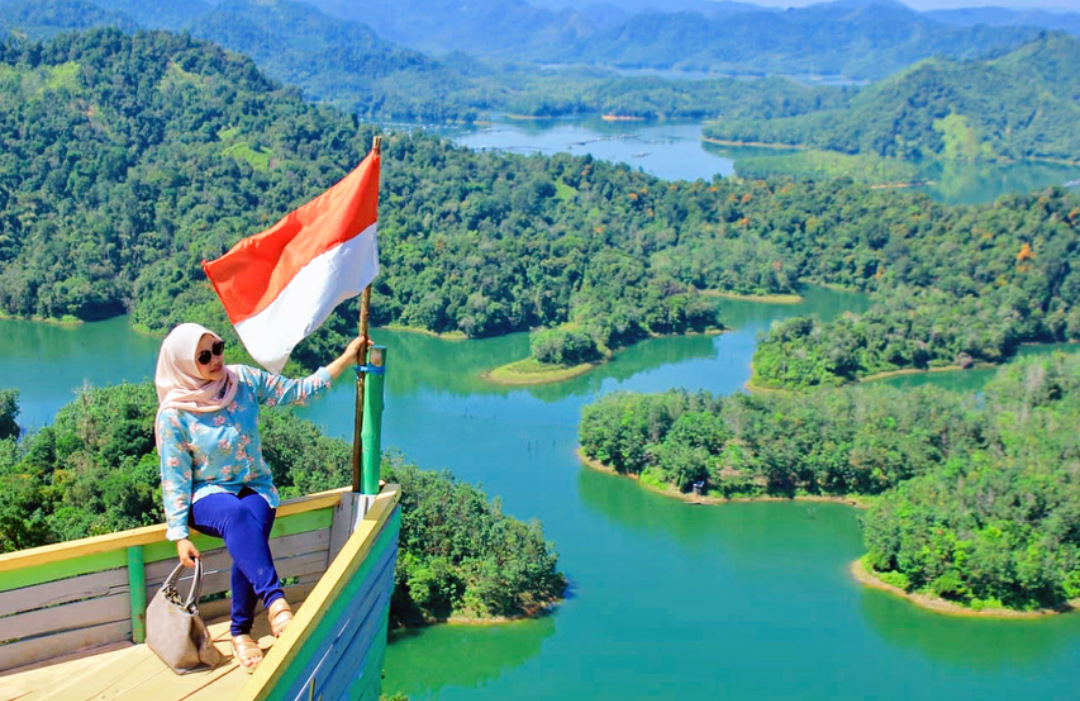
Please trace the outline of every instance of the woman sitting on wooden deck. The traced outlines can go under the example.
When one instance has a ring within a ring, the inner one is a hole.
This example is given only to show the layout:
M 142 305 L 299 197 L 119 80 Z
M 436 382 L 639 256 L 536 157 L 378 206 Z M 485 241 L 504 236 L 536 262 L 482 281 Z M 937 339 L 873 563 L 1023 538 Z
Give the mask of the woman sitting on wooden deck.
M 354 339 L 340 357 L 305 379 L 289 380 L 246 365 L 223 365 L 224 340 L 199 324 L 184 323 L 172 330 L 162 344 L 155 377 L 159 406 L 155 427 L 162 474 L 162 488 L 168 540 L 176 541 L 178 558 L 190 568 L 200 553 L 189 539 L 189 528 L 223 539 L 233 562 L 231 578 L 231 631 L 233 650 L 243 670 L 250 672 L 262 661 L 262 651 L 250 634 L 258 598 L 265 604 L 272 633 L 279 637 L 293 617 L 283 593 L 267 542 L 280 498 L 263 457 L 257 423 L 259 405 L 300 404 L 324 391 L 345 368 L 355 362 L 361 348 L 370 343 L 364 336 Z

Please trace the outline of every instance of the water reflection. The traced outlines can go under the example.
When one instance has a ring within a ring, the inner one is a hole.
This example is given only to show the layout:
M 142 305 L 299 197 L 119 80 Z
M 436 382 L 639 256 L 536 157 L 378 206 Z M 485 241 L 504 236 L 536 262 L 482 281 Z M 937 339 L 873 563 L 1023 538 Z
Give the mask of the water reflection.
M 1080 176 L 1080 167 L 1049 163 L 1036 163 L 1032 162 L 1003 164 L 950 161 L 933 161 L 920 166 L 920 178 L 933 183 L 921 188 L 937 200 L 949 204 L 967 204 L 991 202 L 1006 193 L 1035 191 L 1054 185 L 1062 185 Z
M 854 508 L 839 504 L 793 501 L 737 503 L 718 505 L 696 505 L 648 491 L 629 478 L 605 473 L 583 466 L 578 477 L 578 488 L 583 504 L 593 512 L 601 514 L 622 529 L 650 534 L 662 533 L 691 548 L 700 543 L 708 543 L 711 548 L 719 546 L 731 555 L 756 560 L 774 557 L 790 558 L 793 549 L 803 553 L 813 551 L 828 559 L 840 561 L 841 553 L 862 551 L 858 512 Z
M 435 129 L 457 143 L 478 150 L 492 149 L 506 152 L 551 154 L 565 152 L 624 163 L 667 180 L 711 180 L 716 174 L 726 177 L 735 174 L 737 160 L 752 157 L 783 158 L 791 152 L 772 148 L 723 146 L 702 141 L 702 122 L 606 122 L 597 117 L 584 118 L 548 120 L 498 120 L 489 125 L 470 129 Z M 949 204 L 988 203 L 1009 192 L 1028 192 L 1080 179 L 1080 167 L 1049 163 L 973 163 L 954 161 L 926 161 L 917 165 L 920 179 L 932 183 L 920 188 L 936 200 Z
M 375 329 L 371 334 L 377 342 L 388 346 L 392 368 L 392 391 L 405 397 L 428 389 L 436 389 L 454 396 L 489 395 L 505 396 L 515 392 L 522 392 L 548 403 L 557 402 L 572 396 L 581 397 L 595 393 L 608 380 L 622 381 L 642 372 L 693 359 L 708 359 L 717 356 L 712 336 L 692 336 L 649 339 L 621 351 L 611 360 L 573 379 L 543 385 L 509 386 L 492 383 L 481 378 L 485 371 L 529 356 L 528 334 L 522 333 L 494 339 L 455 341 L 412 332 Z
M 931 373 L 929 372 L 900 375 L 876 380 L 899 388 L 906 389 L 926 385 L 932 385 L 951 391 L 976 393 L 982 391 L 986 384 L 996 376 L 998 368 L 991 367 L 967 370 Z M 1080 352 L 1080 344 L 1058 343 L 1056 344 L 1030 345 L 1021 346 L 1017 354 L 1017 359 L 1062 353 L 1073 353 Z
M 801 290 L 804 300 L 797 304 L 778 304 L 723 298 L 717 299 L 722 323 L 733 330 L 719 337 L 704 335 L 679 336 L 645 340 L 620 351 L 609 361 L 573 379 L 544 385 L 508 386 L 491 383 L 481 377 L 485 371 L 527 357 L 529 353 L 528 333 L 519 333 L 497 338 L 465 341 L 451 340 L 416 332 L 386 329 L 373 329 L 373 339 L 389 348 L 390 388 L 395 395 L 410 396 L 426 390 L 435 390 L 457 397 L 479 395 L 507 396 L 518 391 L 547 403 L 554 403 L 572 397 L 587 397 L 639 375 L 674 366 L 714 361 L 722 363 L 726 375 L 747 373 L 755 337 L 773 321 L 798 315 L 814 315 L 828 321 L 846 312 L 861 313 L 870 307 L 872 301 L 868 295 L 812 286 Z M 687 380 L 667 386 L 699 387 L 687 376 Z
M 413 698 L 427 697 L 448 687 L 475 689 L 495 680 L 539 654 L 543 641 L 555 633 L 556 616 L 548 616 L 537 620 L 516 622 L 497 626 L 438 626 L 418 631 L 392 631 L 387 652 L 386 673 L 383 688 L 385 694 L 403 693 Z
M 104 321 L 71 325 L 62 325 L 16 320 L 0 320 L 0 388 L 16 388 L 20 390 L 18 423 L 25 429 L 39 428 L 49 423 L 59 408 L 74 399 L 76 391 L 85 384 L 101 386 L 123 382 L 142 382 L 152 377 L 160 339 L 132 331 L 128 325 L 128 317 L 124 316 Z
M 986 618 L 948 616 L 924 610 L 907 601 L 883 591 L 864 589 L 859 604 L 863 616 L 877 635 L 895 647 L 915 650 L 933 661 L 983 671 L 995 671 L 1007 668 L 1031 669 L 1052 664 L 1055 657 L 1074 645 L 1080 629 L 1080 615 L 1074 614 L 1027 620 L 997 620 Z

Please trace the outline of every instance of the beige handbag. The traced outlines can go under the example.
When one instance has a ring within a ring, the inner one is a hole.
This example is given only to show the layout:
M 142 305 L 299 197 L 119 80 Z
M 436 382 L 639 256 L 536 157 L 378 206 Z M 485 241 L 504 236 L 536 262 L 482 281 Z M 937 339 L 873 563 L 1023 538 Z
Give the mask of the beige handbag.
M 197 607 L 202 585 L 202 561 L 197 557 L 194 576 L 187 600 L 183 601 L 176 587 L 183 565 L 179 564 L 168 577 L 147 608 L 146 617 L 146 643 L 175 673 L 182 674 L 203 666 L 214 668 L 225 659 L 214 645 Z

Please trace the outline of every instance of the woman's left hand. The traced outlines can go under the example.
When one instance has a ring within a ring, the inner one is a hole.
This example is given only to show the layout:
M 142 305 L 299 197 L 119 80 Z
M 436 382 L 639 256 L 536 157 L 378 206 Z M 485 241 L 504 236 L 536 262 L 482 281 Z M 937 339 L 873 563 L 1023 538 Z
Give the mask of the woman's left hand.
M 361 351 L 372 345 L 373 341 L 366 336 L 358 336 L 349 343 L 342 355 L 327 365 L 327 369 L 330 373 L 332 377 L 336 379 L 346 367 L 358 363 L 360 359 Z

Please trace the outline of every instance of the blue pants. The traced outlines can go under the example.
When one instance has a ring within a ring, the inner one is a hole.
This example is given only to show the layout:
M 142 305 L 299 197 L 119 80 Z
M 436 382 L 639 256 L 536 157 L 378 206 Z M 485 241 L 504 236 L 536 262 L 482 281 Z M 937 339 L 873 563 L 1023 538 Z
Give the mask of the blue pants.
M 268 543 L 276 512 L 261 495 L 246 487 L 239 494 L 219 493 L 209 495 L 195 502 L 190 511 L 191 525 L 201 533 L 223 539 L 233 562 L 231 577 L 232 600 L 231 621 L 231 632 L 233 636 L 250 633 L 258 596 L 267 607 L 283 595 Z

